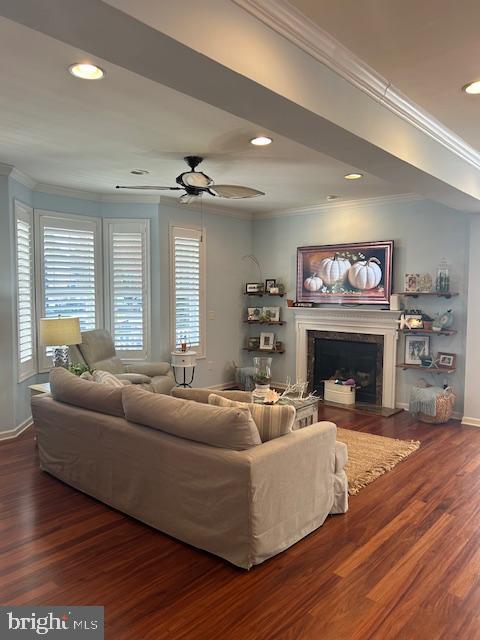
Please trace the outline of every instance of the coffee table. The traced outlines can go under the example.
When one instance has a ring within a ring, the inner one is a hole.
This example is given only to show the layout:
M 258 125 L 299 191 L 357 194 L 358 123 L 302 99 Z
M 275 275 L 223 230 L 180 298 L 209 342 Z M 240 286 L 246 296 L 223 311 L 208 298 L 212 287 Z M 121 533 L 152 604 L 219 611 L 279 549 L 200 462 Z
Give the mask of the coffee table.
M 281 397 L 277 404 L 288 404 L 295 407 L 296 411 L 296 415 L 293 430 L 297 430 L 318 422 L 318 405 L 319 399 L 315 397 L 305 398 L 302 399 L 290 397 Z M 254 395 L 254 402 L 258 402 L 263 403 L 261 401 L 256 400 Z

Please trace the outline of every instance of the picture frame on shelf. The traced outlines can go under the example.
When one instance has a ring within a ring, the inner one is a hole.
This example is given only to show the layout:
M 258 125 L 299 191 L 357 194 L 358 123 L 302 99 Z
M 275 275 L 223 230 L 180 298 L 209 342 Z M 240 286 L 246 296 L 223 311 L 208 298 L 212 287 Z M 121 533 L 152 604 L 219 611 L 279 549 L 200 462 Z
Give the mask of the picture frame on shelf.
M 405 364 L 416 365 L 422 366 L 422 359 L 430 355 L 430 336 L 420 336 L 417 335 L 413 336 L 405 336 Z
M 260 338 L 258 337 L 249 337 L 247 341 L 247 348 L 252 350 L 259 349 L 260 345 Z
M 430 293 L 433 289 L 433 279 L 430 273 L 424 273 L 419 275 L 418 282 L 418 291 L 424 293 Z
M 261 307 L 248 307 L 247 310 L 247 320 L 250 321 L 259 321 L 261 316 L 263 312 L 263 308 Z
M 263 291 L 263 285 L 260 283 L 246 283 L 246 287 L 245 291 L 247 294 L 252 293 L 262 293 Z
M 408 330 L 417 330 L 422 329 L 424 325 L 423 322 L 423 318 L 421 313 L 405 312 L 404 316 L 405 318 L 405 324 Z
M 260 335 L 260 350 L 271 351 L 275 350 L 275 334 L 272 332 L 262 332 Z
M 410 273 L 405 275 L 404 286 L 404 292 L 410 292 L 414 293 L 419 291 L 420 284 L 420 280 L 421 276 L 417 272 L 417 274 Z
M 278 340 L 276 340 L 275 343 L 275 350 L 278 351 L 282 351 L 283 349 L 283 342 Z
M 437 364 L 438 368 L 452 369 L 456 369 L 456 359 L 457 355 L 453 353 L 439 352 L 437 355 Z
M 263 307 L 262 311 L 262 315 L 266 320 L 264 321 L 269 322 L 279 322 L 280 320 L 280 307 Z
M 273 288 L 277 289 L 277 283 L 276 279 L 272 278 L 265 280 L 265 292 L 270 293 L 270 290 Z

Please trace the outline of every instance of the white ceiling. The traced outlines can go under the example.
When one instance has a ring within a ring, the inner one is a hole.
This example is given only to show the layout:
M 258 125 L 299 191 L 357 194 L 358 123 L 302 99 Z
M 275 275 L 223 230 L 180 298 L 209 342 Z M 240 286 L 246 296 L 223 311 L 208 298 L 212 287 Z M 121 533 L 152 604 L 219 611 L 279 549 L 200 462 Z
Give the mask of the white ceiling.
M 174 185 L 174 178 L 186 168 L 181 158 L 188 154 L 204 155 L 206 159 L 201 168 L 219 183 L 243 184 L 265 191 L 267 196 L 243 201 L 214 200 L 219 204 L 249 211 L 276 211 L 324 203 L 327 194 L 339 194 L 346 200 L 375 197 L 401 193 L 400 189 L 367 173 L 362 181 L 350 182 L 343 179 L 344 174 L 359 167 L 352 167 L 273 133 L 274 144 L 265 148 L 255 148 L 247 142 L 255 134 L 268 132 L 249 122 L 97 58 L 96 62 L 106 69 L 106 78 L 96 82 L 79 81 L 70 76 L 66 69 L 72 62 L 91 60 L 83 52 L 31 29 L 2 18 L 0 24 L 0 161 L 15 166 L 38 182 L 100 193 L 113 193 L 115 184 L 157 184 Z M 133 176 L 128 172 L 133 168 L 149 169 L 150 176 Z
M 461 91 L 462 86 L 474 80 L 480 79 L 480 41 L 478 30 L 480 23 L 480 2 L 473 0 L 454 1 L 450 0 L 421 1 L 417 0 L 334 0 L 289 0 L 292 4 L 387 79 L 401 91 L 475 148 L 480 150 L 480 129 L 479 125 L 480 97 L 469 96 Z

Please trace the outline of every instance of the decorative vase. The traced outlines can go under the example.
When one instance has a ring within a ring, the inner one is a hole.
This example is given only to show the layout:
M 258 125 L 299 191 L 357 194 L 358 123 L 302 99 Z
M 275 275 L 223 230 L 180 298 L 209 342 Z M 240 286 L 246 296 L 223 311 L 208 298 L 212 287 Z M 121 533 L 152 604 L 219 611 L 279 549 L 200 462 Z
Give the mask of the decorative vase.
M 256 396 L 265 397 L 265 394 L 270 390 L 272 357 L 258 356 L 253 358 L 254 370 L 253 379 L 255 383 L 255 389 L 254 393 Z

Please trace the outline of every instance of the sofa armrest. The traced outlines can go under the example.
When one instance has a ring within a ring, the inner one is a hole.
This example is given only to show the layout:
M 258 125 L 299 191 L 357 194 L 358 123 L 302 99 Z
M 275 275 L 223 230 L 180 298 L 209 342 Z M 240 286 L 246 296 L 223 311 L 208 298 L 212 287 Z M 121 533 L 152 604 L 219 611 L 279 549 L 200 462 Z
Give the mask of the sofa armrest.
M 250 517 L 252 535 L 251 558 L 253 565 L 261 562 L 272 555 L 290 546 L 322 524 L 332 508 L 334 500 L 334 486 L 336 426 L 329 422 L 320 422 L 275 439 L 242 453 L 250 462 L 250 490 L 251 494 Z
M 166 375 L 173 376 L 171 369 L 170 363 L 166 362 L 140 362 L 138 363 L 125 364 L 125 373 L 136 373 L 145 375 L 151 377 Z

